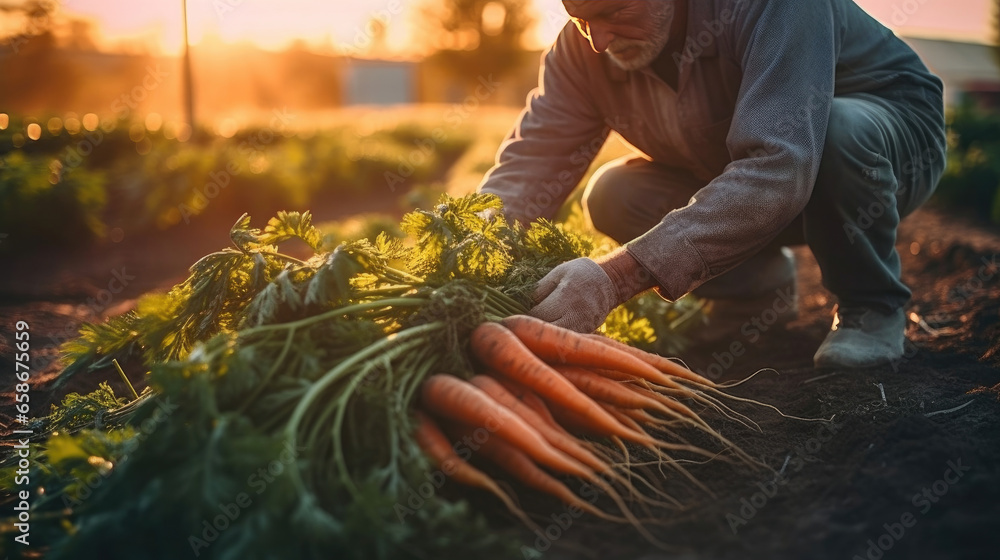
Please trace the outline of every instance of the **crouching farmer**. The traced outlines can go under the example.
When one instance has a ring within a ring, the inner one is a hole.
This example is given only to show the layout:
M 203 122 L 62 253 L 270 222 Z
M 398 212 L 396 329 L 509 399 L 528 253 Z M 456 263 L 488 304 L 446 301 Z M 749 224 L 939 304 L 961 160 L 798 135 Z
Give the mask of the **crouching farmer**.
M 509 219 L 525 222 L 553 215 L 579 182 L 600 146 L 614 130 L 640 153 L 603 166 L 586 187 L 583 206 L 595 227 L 624 245 L 601 260 L 579 259 L 558 266 L 540 283 L 532 315 L 579 332 L 594 331 L 613 308 L 650 287 L 671 301 L 691 292 L 713 301 L 713 325 L 735 329 L 773 303 L 776 292 L 795 295 L 795 264 L 784 245 L 807 244 L 821 267 L 824 286 L 839 299 L 834 326 L 814 356 L 816 367 L 868 367 L 887 363 L 902 356 L 909 290 L 900 280 L 900 259 L 894 247 L 899 222 L 930 197 L 943 170 L 946 148 L 941 83 L 907 46 L 850 0 L 565 0 L 571 20 L 545 55 L 539 84 L 478 190 L 501 196 Z

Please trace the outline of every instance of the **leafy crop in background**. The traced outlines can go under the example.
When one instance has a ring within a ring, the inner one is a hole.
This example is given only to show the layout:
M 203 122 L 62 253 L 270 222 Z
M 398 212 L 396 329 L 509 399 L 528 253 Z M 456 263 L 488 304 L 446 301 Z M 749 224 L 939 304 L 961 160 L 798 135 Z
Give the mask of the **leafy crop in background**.
M 57 159 L 41 156 L 29 156 L 20 151 L 0 156 L 0 226 L 10 237 L 3 248 L 77 243 L 98 238 L 104 235 L 103 211 L 106 203 L 106 179 L 103 173 L 81 169 L 67 169 Z
M 947 167 L 935 194 L 936 199 L 950 206 L 969 209 L 981 217 L 995 224 L 1000 224 L 1000 113 L 987 112 L 968 104 L 956 108 L 949 118 L 949 149 Z
M 194 140 L 182 142 L 160 130 L 144 130 L 139 141 L 131 139 L 128 124 L 91 131 L 42 128 L 39 139 L 24 142 L 25 121 L 14 117 L 6 128 L 0 130 L 0 225 L 9 238 L 0 249 L 27 251 L 49 244 L 73 247 L 86 245 L 102 237 L 105 224 L 113 224 L 133 233 L 148 232 L 203 220 L 207 222 L 242 211 L 271 213 L 280 208 L 330 207 L 372 191 L 401 194 L 409 189 L 441 180 L 474 139 L 469 130 L 455 130 L 431 143 L 434 149 L 421 148 L 438 125 L 411 121 L 342 124 L 320 131 L 297 131 L 250 127 L 227 139 L 201 131 Z

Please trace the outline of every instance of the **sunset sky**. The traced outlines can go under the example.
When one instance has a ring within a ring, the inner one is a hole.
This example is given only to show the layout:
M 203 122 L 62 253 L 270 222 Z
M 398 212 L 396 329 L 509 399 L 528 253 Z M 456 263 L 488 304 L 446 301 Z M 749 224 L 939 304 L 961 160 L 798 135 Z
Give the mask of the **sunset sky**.
M 388 47 L 404 53 L 420 33 L 414 24 L 414 6 L 427 0 L 375 0 L 362 2 L 355 0 L 188 0 L 192 42 L 197 43 L 212 35 L 226 42 L 249 41 L 267 49 L 281 49 L 298 38 L 316 46 L 342 51 L 363 50 L 370 42 L 370 34 L 366 32 L 366 23 L 377 13 L 388 20 Z M 97 30 L 113 45 L 147 46 L 166 53 L 178 52 L 181 42 L 180 0 L 157 0 L 139 3 L 134 0 L 60 0 L 65 12 L 93 20 Z M 984 42 L 991 42 L 991 0 L 856 0 L 869 13 L 901 34 L 954 38 Z M 559 0 L 533 0 L 539 18 L 530 46 L 541 48 L 552 41 L 567 18 Z

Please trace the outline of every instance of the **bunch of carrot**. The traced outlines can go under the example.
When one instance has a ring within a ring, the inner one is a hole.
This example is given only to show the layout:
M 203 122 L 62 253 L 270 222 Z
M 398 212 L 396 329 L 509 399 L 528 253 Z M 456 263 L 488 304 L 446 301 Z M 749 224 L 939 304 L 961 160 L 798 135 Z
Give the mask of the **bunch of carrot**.
M 755 462 L 705 422 L 683 400 L 701 404 L 755 428 L 752 421 L 723 404 L 717 397 L 730 397 L 717 384 L 664 357 L 642 351 L 596 334 L 579 334 L 522 314 L 479 325 L 470 336 L 471 352 L 484 371 L 467 381 L 452 375 L 432 375 L 423 382 L 415 438 L 434 466 L 440 468 L 457 482 L 492 492 L 529 526 L 535 526 L 491 477 L 460 457 L 451 443 L 484 427 L 490 435 L 477 451 L 481 459 L 492 463 L 523 484 L 600 517 L 634 524 L 649 540 L 655 540 L 633 514 L 615 485 L 626 488 L 629 497 L 645 505 L 680 505 L 677 500 L 631 469 L 627 442 L 647 449 L 660 465 L 667 464 L 708 492 L 670 453 L 683 452 L 711 458 L 721 456 L 688 443 L 674 429 L 687 427 L 704 431 L 750 465 Z M 556 476 L 574 476 L 602 490 L 620 508 L 622 517 L 610 515 L 572 493 Z M 612 441 L 617 450 L 575 434 L 587 434 Z M 639 481 L 662 501 L 638 492 L 631 481 Z
M 154 555 L 171 559 L 191 552 L 186 538 L 175 534 L 194 518 L 214 519 L 218 511 L 207 490 L 241 486 L 247 465 L 271 464 L 279 447 L 297 452 L 281 482 L 285 490 L 264 493 L 265 504 L 239 517 L 239 548 L 212 546 L 213 553 L 230 557 L 266 556 L 441 557 L 442 547 L 460 546 L 464 558 L 496 549 L 497 535 L 484 524 L 467 524 L 467 509 L 434 499 L 400 531 L 401 512 L 381 505 L 410 499 L 413 486 L 424 482 L 413 461 L 423 452 L 452 479 L 492 492 L 529 525 L 533 524 L 501 482 L 512 480 L 599 517 L 642 527 L 655 507 L 681 507 L 682 493 L 701 485 L 684 467 L 712 458 L 751 460 L 698 416 L 713 411 L 753 427 L 753 422 L 723 404 L 728 386 L 717 385 L 668 360 L 596 336 L 572 333 L 526 317 L 537 282 L 559 263 L 591 254 L 589 241 L 544 219 L 525 227 L 507 225 L 494 195 L 475 194 L 459 199 L 445 197 L 432 210 L 412 212 L 402 221 L 407 240 L 384 234 L 373 240 L 346 241 L 331 251 L 308 214 L 281 213 L 260 230 L 243 215 L 229 232 L 234 247 L 205 256 L 192 266 L 190 277 L 166 294 L 146 295 L 134 311 L 86 329 L 64 348 L 69 365 L 60 380 L 141 355 L 150 368 L 150 389 L 124 407 L 103 389 L 82 401 L 95 405 L 78 421 L 75 403 L 39 422 L 35 434 L 63 432 L 84 425 L 96 427 L 73 436 L 79 448 L 115 467 L 83 508 L 64 507 L 73 490 L 78 456 L 47 454 L 32 477 L 45 481 L 46 495 L 37 505 L 54 534 L 68 534 L 56 547 L 64 558 L 79 557 L 71 551 L 102 549 L 107 557 L 130 557 L 135 534 L 150 534 L 166 545 Z M 165 401 L 180 408 L 156 430 L 155 438 L 121 439 L 117 431 L 139 434 L 138 426 Z M 308 244 L 316 253 L 304 260 L 278 252 L 276 244 L 294 239 Z M 488 440 L 471 457 L 450 443 L 471 436 L 478 445 L 485 431 Z M 569 489 L 578 482 L 592 486 L 589 502 Z M 145 485 L 152 464 L 163 484 Z M 197 509 L 135 505 L 190 503 Z M 58 424 L 72 415 L 76 426 Z

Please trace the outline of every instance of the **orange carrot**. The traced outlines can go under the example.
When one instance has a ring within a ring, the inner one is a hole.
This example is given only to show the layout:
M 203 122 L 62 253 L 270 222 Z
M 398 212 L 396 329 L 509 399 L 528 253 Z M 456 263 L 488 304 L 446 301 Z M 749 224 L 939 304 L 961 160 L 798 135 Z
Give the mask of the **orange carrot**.
M 690 422 L 694 421 L 698 427 L 715 436 L 715 432 L 698 415 L 685 405 L 679 402 L 676 398 L 693 397 L 700 402 L 706 404 L 724 416 L 749 428 L 760 431 L 759 426 L 746 416 L 728 407 L 710 395 L 702 394 L 694 389 L 677 390 L 660 387 L 627 374 L 611 370 L 597 369 L 597 374 L 610 380 L 619 380 L 618 386 L 656 401 L 671 410 L 667 415 L 672 417 Z M 562 372 L 561 367 L 567 366 L 557 366 L 556 369 Z M 660 412 L 667 412 L 660 408 L 656 408 Z
M 628 413 L 637 411 L 644 412 L 644 410 L 640 408 L 631 408 L 621 409 L 609 403 L 600 403 L 602 407 L 606 409 L 611 414 L 624 425 L 637 432 L 642 433 L 646 433 L 644 428 L 639 422 L 635 420 L 635 416 Z
M 676 407 L 681 408 L 691 414 L 696 422 L 698 428 L 715 438 L 721 443 L 732 449 L 743 461 L 755 467 L 760 464 L 728 439 L 712 428 L 683 404 L 670 397 L 648 387 L 637 384 L 628 384 L 627 387 L 634 391 L 648 396 L 656 400 L 669 407 Z M 739 418 L 734 418 L 725 412 L 721 410 L 722 414 L 740 423 Z M 656 424 L 663 426 L 667 424 L 657 422 Z M 735 411 L 729 411 L 739 415 Z M 751 424 L 752 420 L 747 419 Z
M 613 428 L 609 429 L 609 424 L 599 416 L 595 417 L 592 411 L 581 412 L 581 407 L 556 407 L 554 412 L 560 425 L 567 426 L 580 433 L 603 436 L 617 436 L 642 445 L 651 450 L 655 451 L 657 447 L 664 447 L 663 443 L 641 430 L 633 430 L 621 423 L 618 417 L 603 408 L 584 394 L 582 398 L 594 404 L 594 409 L 598 410 L 614 422 Z M 632 393 L 635 397 L 632 402 L 641 406 L 645 405 L 670 413 L 670 411 L 653 399 L 646 398 L 625 388 L 619 395 L 623 400 L 629 397 L 624 393 Z M 558 371 L 553 370 L 544 374 L 558 376 L 562 375 Z M 570 382 L 570 386 L 575 388 L 574 384 Z M 559 446 L 552 442 L 557 448 Z
M 612 346 L 589 339 L 584 336 L 529 316 L 515 315 L 503 319 L 501 323 L 509 329 L 538 357 L 553 362 L 586 366 L 592 368 L 606 368 L 637 376 L 649 382 L 678 391 L 686 396 L 709 406 L 716 406 L 705 395 L 682 384 L 677 379 L 666 374 L 643 360 Z M 733 445 L 711 428 L 692 411 L 672 398 L 661 402 L 693 419 L 707 432 L 728 445 Z M 728 395 L 710 386 L 702 386 L 706 389 L 735 400 L 749 400 Z M 750 458 L 733 446 L 735 450 L 746 460 Z M 685 383 L 691 383 L 690 379 L 682 378 Z
M 557 421 L 543 399 L 535 393 L 521 384 L 508 378 L 498 377 L 499 382 L 520 400 L 533 410 L 552 428 L 566 437 L 576 439 L 566 428 Z M 606 461 L 610 461 L 609 451 L 607 447 L 596 442 L 576 440 L 594 454 Z
M 506 389 L 517 398 L 523 402 L 533 410 L 551 426 L 561 431 L 565 434 L 570 435 L 558 423 L 553 416 L 551 412 L 540 397 L 528 388 L 512 379 L 498 375 L 494 372 L 493 377 Z
M 658 459 L 665 462 L 689 480 L 695 485 L 710 495 L 714 497 L 714 493 L 706 486 L 695 477 L 674 458 L 662 452 L 657 452 Z M 650 437 L 656 441 L 658 446 L 664 449 L 679 451 L 684 451 L 703 456 L 711 459 L 719 455 L 686 443 L 682 444 L 671 443 L 660 441 Z M 622 413 L 617 411 L 613 411 L 617 418 L 621 414 L 620 420 L 626 421 L 632 420 Z
M 611 438 L 616 437 L 614 433 L 608 431 L 602 424 L 595 422 L 588 415 L 579 413 L 573 410 L 555 406 L 550 409 L 557 422 L 576 437 L 601 438 Z M 607 414 L 613 418 L 613 415 Z
M 589 395 L 601 401 L 601 406 L 617 420 L 634 432 L 643 436 L 648 440 L 655 440 L 628 412 L 635 410 L 647 411 L 654 410 L 674 418 L 684 419 L 657 400 L 602 377 L 598 374 L 576 366 L 555 366 L 556 370 Z M 689 451 L 710 457 L 714 454 L 691 445 L 680 445 L 656 440 L 655 445 L 662 448 Z M 658 421 L 655 426 L 659 426 Z
M 680 389 L 664 387 L 627 373 L 610 369 L 594 368 L 591 370 L 606 378 L 619 382 L 624 386 L 644 394 L 652 393 L 651 397 L 656 399 L 707 428 L 707 424 L 698 416 L 686 406 L 679 402 L 676 398 L 691 398 L 710 407 L 728 418 L 738 422 L 749 428 L 760 431 L 759 426 L 749 418 L 727 406 L 716 398 L 706 393 L 711 392 L 723 397 L 773 408 L 769 405 L 755 401 L 732 396 L 712 387 L 701 386 L 697 389 L 685 387 Z
M 567 504 L 574 506 L 604 519 L 619 522 L 627 522 L 624 518 L 612 516 L 574 494 L 563 484 L 538 467 L 524 452 L 498 438 L 488 438 L 483 444 L 479 445 L 477 452 L 529 487 L 553 496 Z M 462 435 L 471 436 L 473 431 L 472 427 L 464 426 L 457 429 Z
M 638 349 L 610 338 L 597 334 L 584 334 L 585 337 L 630 354 L 655 367 L 664 373 L 700 384 L 712 387 L 717 387 L 716 383 L 665 357 Z
M 548 362 L 553 363 L 579 365 L 594 368 L 606 368 L 624 372 L 670 388 L 685 389 L 675 379 L 635 356 L 611 346 L 597 342 L 580 334 L 526 315 L 515 315 L 503 319 L 502 324 L 506 327 L 535 355 Z
M 648 435 L 648 433 L 636 418 L 638 415 L 628 414 L 631 412 L 643 412 L 636 409 L 619 410 L 610 405 L 603 404 L 604 407 L 621 422 L 637 432 Z M 685 451 L 711 458 L 715 458 L 718 454 L 706 450 L 690 444 L 682 438 L 674 436 L 683 443 L 673 443 L 660 440 L 657 440 L 657 446 L 666 449 Z M 662 428 L 658 422 L 653 422 L 650 427 L 668 432 L 668 430 Z M 648 437 L 655 439 L 651 436 Z
M 486 428 L 522 450 L 538 462 L 563 473 L 589 479 L 595 475 L 589 468 L 554 448 L 533 428 L 520 417 L 491 398 L 480 389 L 452 375 L 437 374 L 428 377 L 423 383 L 421 395 L 424 409 L 435 414 L 467 425 Z
M 474 386 L 479 388 L 496 401 L 520 416 L 540 433 L 552 446 L 598 472 L 605 472 L 612 469 L 609 465 L 591 453 L 568 434 L 559 431 L 554 428 L 537 412 L 519 399 L 494 378 L 484 375 L 477 375 L 468 381 Z
M 418 445 L 431 461 L 434 466 L 439 469 L 459 483 L 486 490 L 497 496 L 513 514 L 532 529 L 537 529 L 537 525 L 530 520 L 527 516 L 497 484 L 493 479 L 469 464 L 456 454 L 451 444 L 436 424 L 428 416 L 417 410 L 414 414 L 417 421 L 414 437 Z
M 535 393 L 523 385 L 509 378 L 494 374 L 494 378 L 506 389 L 512 394 L 535 412 L 551 427 L 566 436 L 573 437 L 556 419 L 543 400 Z
M 611 404 L 619 408 L 644 409 L 662 409 L 663 405 L 658 401 L 621 384 L 606 378 L 599 374 L 579 366 L 565 365 L 558 365 L 553 368 L 586 394 L 594 399 Z
M 660 392 L 659 386 L 644 379 L 636 377 L 630 374 L 610 369 L 594 368 L 592 371 L 610 380 L 618 381 L 618 385 L 629 390 L 654 399 L 675 412 L 669 415 L 675 417 L 680 416 L 684 417 L 703 427 L 708 428 L 707 424 L 692 410 L 687 406 L 673 398 L 664 397 Z M 687 396 L 693 396 L 693 389 L 670 389 L 677 394 Z
M 564 377 L 556 372 L 532 353 L 518 337 L 498 323 L 486 322 L 479 325 L 473 332 L 470 339 L 472 350 L 476 357 L 491 369 L 524 385 L 550 401 L 587 419 L 589 423 L 600 428 L 604 433 L 618 435 L 628 439 L 635 438 L 635 434 L 623 426 Z
M 522 451 L 534 460 L 559 472 L 579 477 L 602 489 L 616 504 L 628 520 L 649 541 L 660 546 L 664 546 L 644 528 L 611 485 L 604 481 L 585 465 L 552 447 L 541 435 L 517 415 L 495 401 L 478 388 L 451 375 L 435 374 L 424 380 L 421 389 L 421 398 L 424 409 L 457 422 L 476 427 L 484 427 Z
M 536 393 L 522 384 L 509 378 L 501 376 L 494 372 L 494 378 L 505 388 L 517 398 L 523 402 L 542 417 L 547 423 L 568 436 L 570 434 L 558 423 L 545 403 Z
M 612 369 L 592 367 L 590 367 L 591 370 L 611 380 L 625 384 L 625 383 L 634 384 L 649 384 L 646 380 L 636 376 Z
M 608 462 L 607 448 L 594 442 L 579 440 L 563 426 L 568 426 L 580 433 L 587 433 L 600 436 L 608 436 L 607 431 L 583 415 L 557 407 L 550 410 L 543 399 L 528 388 L 514 380 L 502 377 L 476 376 L 470 382 L 485 389 L 482 385 L 491 384 L 506 391 L 510 397 L 517 400 L 533 413 L 537 420 L 528 420 L 534 426 L 545 425 L 540 431 L 547 439 L 550 435 L 555 439 L 549 443 L 598 471 L 609 474 L 631 491 L 635 490 L 628 480 L 608 467 L 621 467 L 621 465 Z M 627 457 L 627 450 L 622 442 L 615 436 L 611 436 Z M 652 449 L 656 442 L 650 438 L 651 441 L 641 441 Z M 558 421 L 553 415 L 553 410 L 559 417 Z M 496 395 L 498 402 L 503 397 Z

